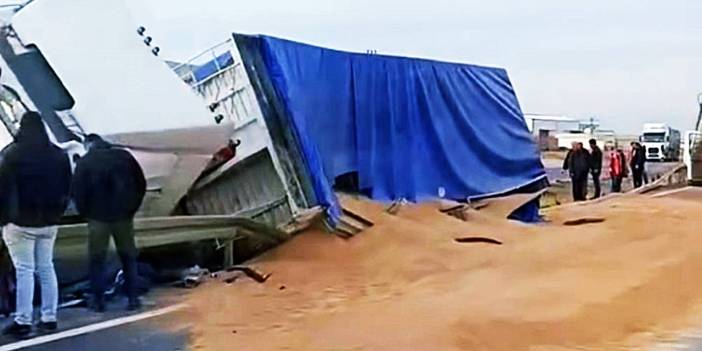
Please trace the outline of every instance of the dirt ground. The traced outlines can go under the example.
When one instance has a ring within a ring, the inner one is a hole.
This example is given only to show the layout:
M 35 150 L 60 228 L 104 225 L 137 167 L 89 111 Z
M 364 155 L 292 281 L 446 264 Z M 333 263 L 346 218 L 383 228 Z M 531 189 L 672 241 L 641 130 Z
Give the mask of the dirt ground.
M 194 350 L 610 350 L 636 349 L 672 337 L 678 330 L 701 325 L 702 283 L 698 276 L 702 269 L 701 202 L 670 198 L 658 199 L 629 195 L 596 204 L 565 206 L 545 211 L 549 224 L 529 226 L 473 212 L 466 223 L 439 213 L 433 204 L 404 208 L 396 217 L 385 213 L 379 205 L 361 201 L 346 201 L 348 206 L 377 222 L 373 228 L 346 242 L 316 229 L 306 232 L 251 264 L 258 269 L 273 274 L 265 285 L 243 280 L 233 284 L 213 283 L 195 291 L 188 299 L 193 308 L 189 318 L 193 325 L 191 345 Z M 502 241 L 503 245 L 456 243 L 455 238 L 484 237 Z M 565 227 L 564 222 L 585 217 L 604 218 L 604 223 Z

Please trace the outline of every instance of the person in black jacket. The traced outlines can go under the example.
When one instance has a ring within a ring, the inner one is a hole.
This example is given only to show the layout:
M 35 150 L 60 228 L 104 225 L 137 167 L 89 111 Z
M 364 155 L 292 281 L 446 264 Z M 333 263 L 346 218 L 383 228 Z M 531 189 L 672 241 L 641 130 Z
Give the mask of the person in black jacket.
M 600 179 L 602 170 L 602 166 L 603 154 L 601 150 L 597 145 L 597 142 L 594 138 L 589 141 L 591 151 L 590 156 L 590 160 L 591 172 L 593 180 L 594 188 L 595 193 L 593 198 L 596 199 L 601 197 L 601 186 Z
M 570 150 L 565 159 L 563 169 L 569 171 L 570 177 L 571 177 L 573 197 L 574 201 L 585 201 L 587 196 L 587 192 L 588 176 L 591 170 L 590 161 L 590 153 L 584 148 L 582 143 L 575 143 L 572 150 Z
M 36 111 L 23 114 L 15 141 L 2 151 L 4 156 L 0 165 L 0 221 L 3 226 L 3 240 L 8 249 L 16 271 L 17 288 L 16 293 L 16 315 L 14 323 L 4 329 L 4 334 L 20 337 L 26 336 L 30 333 L 33 322 L 33 308 L 35 273 L 39 278 L 41 293 L 41 312 L 39 328 L 45 330 L 56 330 L 57 324 L 58 287 L 53 261 L 53 250 L 57 232 L 57 226 L 67 206 L 70 194 L 71 174 L 70 162 L 67 155 L 59 148 L 51 143 L 41 117 Z
M 632 142 L 632 154 L 630 162 L 630 166 L 632 171 L 633 179 L 635 188 L 640 188 L 642 185 L 643 187 L 646 158 L 645 150 L 641 144 L 637 142 Z
M 93 308 L 99 312 L 105 311 L 104 294 L 106 288 L 105 263 L 110 235 L 113 239 L 125 273 L 125 282 L 126 292 L 129 299 L 128 309 L 133 310 L 140 307 L 136 284 L 137 278 L 137 251 L 134 238 L 133 217 L 140 207 L 146 190 L 146 181 L 141 167 L 132 155 L 126 150 L 113 146 L 97 135 L 87 135 L 85 142 L 88 152 L 77 164 L 73 180 L 73 197 L 79 213 L 87 219 L 90 233 L 88 249 L 91 263 L 91 284 L 94 295 Z

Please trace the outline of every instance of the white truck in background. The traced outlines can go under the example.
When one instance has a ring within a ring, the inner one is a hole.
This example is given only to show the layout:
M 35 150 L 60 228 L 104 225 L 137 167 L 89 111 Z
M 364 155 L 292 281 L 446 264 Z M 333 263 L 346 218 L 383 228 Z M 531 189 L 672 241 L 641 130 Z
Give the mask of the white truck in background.
M 646 156 L 648 161 L 676 161 L 680 159 L 681 136 L 680 131 L 672 128 L 664 123 L 646 123 L 643 128 L 643 132 L 640 139 L 642 144 L 646 149 Z

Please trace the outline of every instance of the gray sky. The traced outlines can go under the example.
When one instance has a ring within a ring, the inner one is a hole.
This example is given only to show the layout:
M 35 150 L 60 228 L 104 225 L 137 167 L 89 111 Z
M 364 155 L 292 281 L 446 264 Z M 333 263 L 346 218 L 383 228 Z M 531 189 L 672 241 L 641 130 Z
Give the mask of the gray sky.
M 542 0 L 496 0 L 490 1 L 462 0 L 402 1 L 376 0 L 352 0 L 242 1 L 220 0 L 190 1 L 154 0 L 127 0 L 137 20 L 146 26 L 166 58 L 184 59 L 228 37 L 230 32 L 263 33 L 343 50 L 362 51 L 372 48 L 384 54 L 407 55 L 503 67 L 508 70 L 525 112 L 574 115 L 582 118 L 599 117 L 604 125 L 622 132 L 638 133 L 643 122 L 668 122 L 681 129 L 692 129 L 697 113 L 696 94 L 702 91 L 702 0 L 596 0 L 584 1 Z

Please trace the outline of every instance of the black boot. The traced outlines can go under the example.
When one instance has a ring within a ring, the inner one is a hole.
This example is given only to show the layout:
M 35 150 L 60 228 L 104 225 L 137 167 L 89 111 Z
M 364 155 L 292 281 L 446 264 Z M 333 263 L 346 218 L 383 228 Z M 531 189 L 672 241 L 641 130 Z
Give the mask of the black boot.
M 136 311 L 140 309 L 141 309 L 142 305 L 141 300 L 137 297 L 130 297 L 128 301 L 127 311 Z
M 22 325 L 14 322 L 3 329 L 2 334 L 5 335 L 20 338 L 28 337 L 31 332 L 31 325 Z
M 40 331 L 45 332 L 51 332 L 56 331 L 58 327 L 57 322 L 45 322 L 41 321 L 43 322 L 39 322 L 37 326 Z
M 103 296 L 95 296 L 90 307 L 92 310 L 98 313 L 103 313 L 107 310 L 106 309 L 104 298 Z

